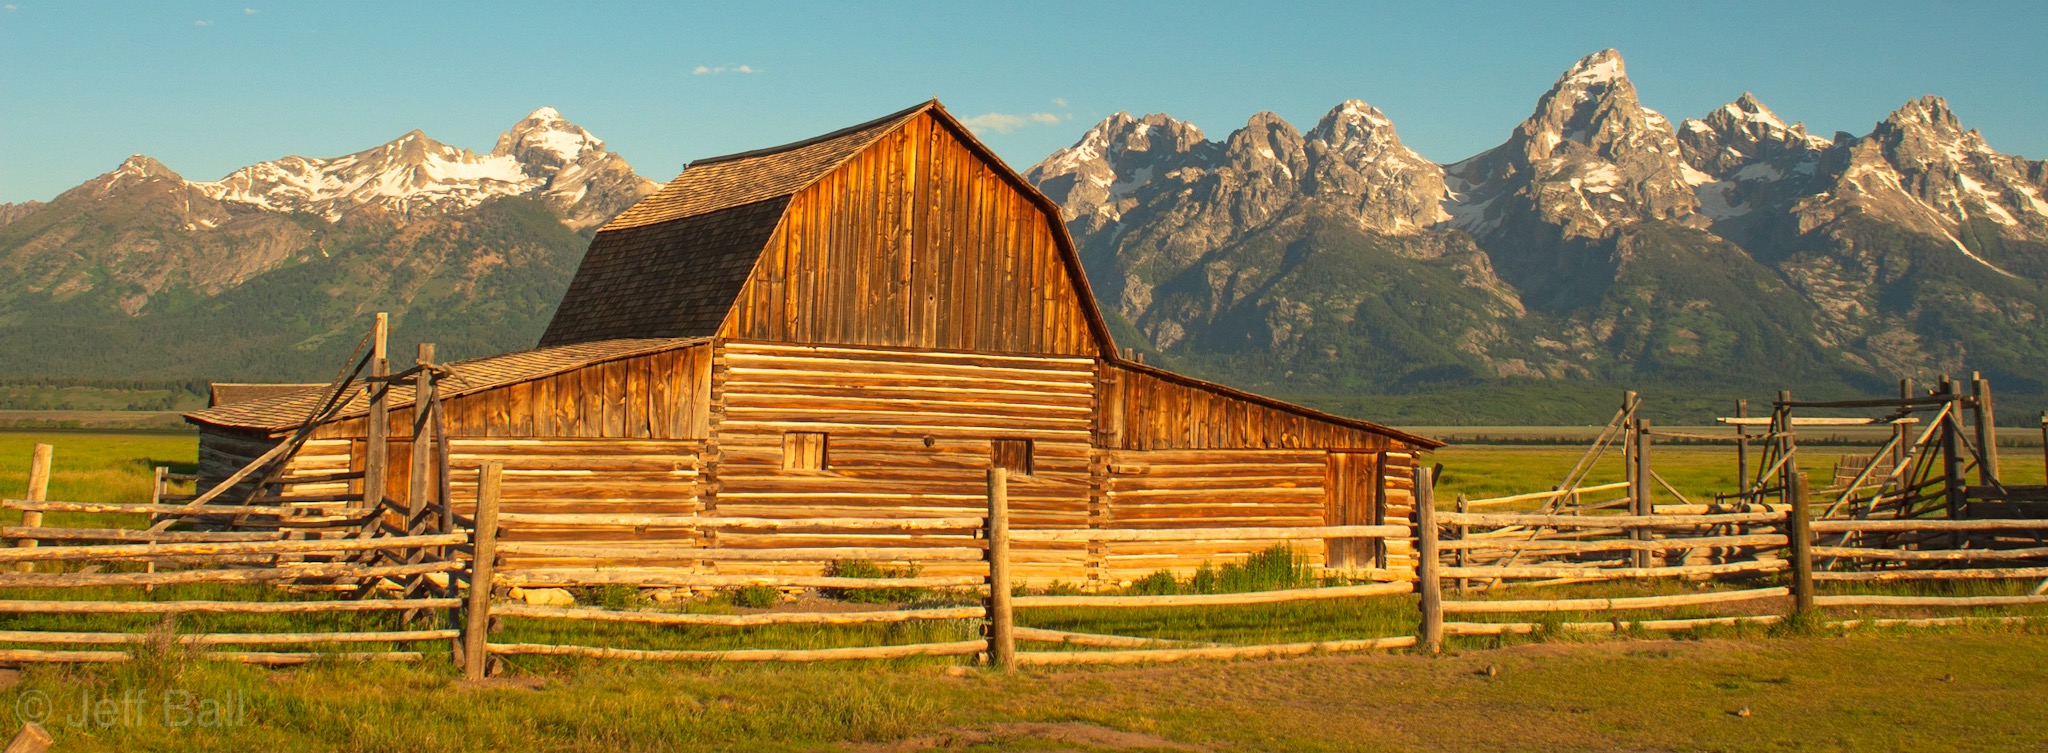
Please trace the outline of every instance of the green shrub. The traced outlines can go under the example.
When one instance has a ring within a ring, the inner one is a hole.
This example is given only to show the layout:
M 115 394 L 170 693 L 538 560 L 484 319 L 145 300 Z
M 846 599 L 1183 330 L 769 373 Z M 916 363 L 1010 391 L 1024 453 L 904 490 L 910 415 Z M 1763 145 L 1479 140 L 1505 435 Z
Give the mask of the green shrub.
M 1133 583 L 1126 592 L 1139 595 L 1209 594 L 1273 590 L 1307 587 L 1317 584 L 1314 572 L 1304 557 L 1285 544 L 1278 544 L 1251 555 L 1243 564 L 1231 563 L 1218 567 L 1206 562 L 1197 568 L 1188 582 L 1181 583 L 1168 570 L 1157 571 Z
M 1136 581 L 1127 589 L 1130 593 L 1140 595 L 1169 595 L 1181 593 L 1180 585 L 1169 571 L 1161 570 L 1146 576 Z
M 766 608 L 774 606 L 780 600 L 780 591 L 774 587 L 763 585 L 750 585 L 729 589 L 725 595 L 727 600 L 732 606 L 746 608 Z
M 858 603 L 891 603 L 917 601 L 926 595 L 923 589 L 879 588 L 824 588 L 819 593 L 827 598 Z M 869 579 L 917 577 L 919 570 L 914 564 L 898 568 L 886 568 L 866 560 L 843 560 L 830 563 L 824 573 L 831 577 Z
M 638 587 L 624 584 L 607 584 L 605 585 L 582 588 L 575 594 L 577 602 L 607 609 L 626 610 L 642 608 L 647 604 L 647 600 Z

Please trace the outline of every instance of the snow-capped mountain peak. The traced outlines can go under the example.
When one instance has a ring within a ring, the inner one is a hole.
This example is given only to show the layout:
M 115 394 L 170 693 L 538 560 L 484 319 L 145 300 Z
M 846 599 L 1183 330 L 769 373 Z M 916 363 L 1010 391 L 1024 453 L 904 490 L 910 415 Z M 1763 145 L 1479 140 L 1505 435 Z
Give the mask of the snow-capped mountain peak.
M 1543 222 L 1561 227 L 1567 236 L 1605 236 L 1618 227 L 1649 218 L 1691 222 L 1700 204 L 1692 189 L 1702 181 L 1681 158 L 1680 145 L 1667 118 L 1641 105 L 1619 53 L 1610 48 L 1584 57 L 1571 66 L 1538 101 L 1534 111 L 1501 146 L 1447 167 L 1452 193 L 1448 208 L 1456 225 L 1483 236 L 1500 230 L 1506 205 L 1495 201 L 1506 194 L 1533 198 L 1536 216 Z
M 1555 88 L 1583 91 L 1626 81 L 1625 63 L 1617 50 L 1609 48 L 1582 58 L 1559 78 Z
M 464 210 L 496 197 L 535 195 L 562 212 L 568 225 L 580 229 L 597 224 L 653 190 L 657 184 L 637 177 L 618 155 L 605 151 L 603 141 L 563 118 L 553 107 L 541 107 L 503 133 L 491 153 L 481 154 L 438 142 L 416 129 L 378 147 L 331 159 L 291 156 L 242 168 L 217 181 L 191 184 L 205 195 L 224 202 L 273 211 L 310 213 L 334 221 L 362 208 L 374 207 L 401 217 Z
M 602 152 L 605 144 L 586 130 L 567 121 L 553 107 L 542 107 L 512 126 L 508 132 L 502 135 L 492 153 L 513 156 L 524 165 L 553 168 L 577 162 L 585 152 Z

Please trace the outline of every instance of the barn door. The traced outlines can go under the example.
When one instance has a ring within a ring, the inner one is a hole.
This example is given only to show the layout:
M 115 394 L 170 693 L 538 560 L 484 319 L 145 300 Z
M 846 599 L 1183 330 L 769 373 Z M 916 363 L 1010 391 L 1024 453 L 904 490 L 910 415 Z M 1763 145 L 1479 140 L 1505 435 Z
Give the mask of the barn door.
M 1326 525 L 1379 525 L 1384 517 L 1384 502 L 1379 490 L 1380 463 L 1378 454 L 1365 452 L 1332 452 L 1327 455 L 1326 486 Z M 1378 539 L 1364 538 L 1335 538 L 1326 540 L 1326 566 L 1335 569 L 1360 569 L 1380 567 L 1381 549 Z

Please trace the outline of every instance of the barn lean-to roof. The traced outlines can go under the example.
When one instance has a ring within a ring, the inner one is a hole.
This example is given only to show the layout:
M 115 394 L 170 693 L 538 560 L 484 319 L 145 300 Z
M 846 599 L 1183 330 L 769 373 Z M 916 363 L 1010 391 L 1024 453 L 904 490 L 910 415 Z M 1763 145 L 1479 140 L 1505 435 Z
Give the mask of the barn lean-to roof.
M 703 338 L 646 338 L 601 341 L 535 349 L 444 364 L 453 373 L 440 383 L 443 398 L 455 397 L 542 378 L 611 361 L 673 350 L 708 342 Z M 328 399 L 329 385 L 315 385 L 280 394 L 228 404 L 186 414 L 187 422 L 204 426 L 271 431 L 289 430 L 300 426 Z M 353 387 L 347 404 L 333 420 L 343 420 L 367 415 L 370 403 L 361 385 Z M 414 388 L 409 382 L 392 385 L 388 405 L 394 410 L 411 406 L 414 400 Z

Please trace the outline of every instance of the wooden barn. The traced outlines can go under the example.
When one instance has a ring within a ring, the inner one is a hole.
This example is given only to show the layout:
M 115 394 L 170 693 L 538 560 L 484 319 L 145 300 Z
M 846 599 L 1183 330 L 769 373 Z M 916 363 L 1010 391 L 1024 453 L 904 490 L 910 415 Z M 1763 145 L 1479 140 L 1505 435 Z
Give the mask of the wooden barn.
M 459 499 L 479 462 L 504 462 L 505 578 L 516 583 L 659 582 L 647 574 L 674 567 L 730 573 L 818 571 L 820 565 L 701 561 L 701 548 L 861 545 L 918 546 L 944 537 L 705 531 L 705 518 L 893 517 L 974 514 L 983 509 L 985 470 L 1009 467 L 1012 523 L 1017 529 L 1365 525 L 1409 515 L 1415 454 L 1439 442 L 1191 378 L 1124 358 L 1110 339 L 1058 210 L 933 101 L 854 127 L 784 146 L 696 161 L 668 185 L 601 228 L 537 349 L 449 364 L 440 394 L 453 492 Z M 1016 547 L 1017 574 L 1029 582 L 1107 587 L 1155 572 L 1241 558 L 1264 543 L 1044 542 Z M 226 402 L 187 417 L 202 430 L 202 484 L 220 479 L 283 440 L 319 406 L 319 389 Z M 292 475 L 340 474 L 365 468 L 366 401 L 359 395 L 289 460 Z M 1315 565 L 1386 579 L 1412 572 L 1413 552 L 1403 541 L 1336 540 L 1300 546 Z M 405 498 L 413 421 L 411 388 L 392 390 L 387 497 Z M 919 563 L 928 574 L 947 573 L 948 562 Z

